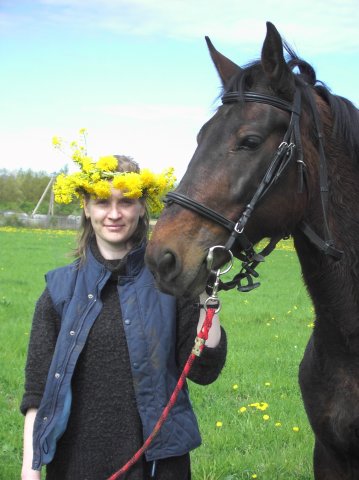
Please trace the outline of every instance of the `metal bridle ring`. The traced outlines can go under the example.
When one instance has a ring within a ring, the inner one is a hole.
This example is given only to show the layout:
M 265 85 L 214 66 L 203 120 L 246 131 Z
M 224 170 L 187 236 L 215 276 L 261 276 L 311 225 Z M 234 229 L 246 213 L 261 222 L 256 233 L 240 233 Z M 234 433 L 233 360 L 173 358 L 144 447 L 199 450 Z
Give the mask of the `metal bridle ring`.
M 232 252 L 224 246 L 220 245 L 216 245 L 216 246 L 211 247 L 208 252 L 206 260 L 207 264 L 207 268 L 209 271 L 212 270 L 213 259 L 214 257 L 213 253 L 215 249 L 219 249 L 224 250 L 228 253 L 230 257 L 229 261 L 225 263 L 225 266 L 228 262 L 229 264 L 222 272 L 219 268 L 219 270 L 217 270 L 217 275 L 220 276 L 229 272 L 233 265 L 233 261 L 234 257 Z

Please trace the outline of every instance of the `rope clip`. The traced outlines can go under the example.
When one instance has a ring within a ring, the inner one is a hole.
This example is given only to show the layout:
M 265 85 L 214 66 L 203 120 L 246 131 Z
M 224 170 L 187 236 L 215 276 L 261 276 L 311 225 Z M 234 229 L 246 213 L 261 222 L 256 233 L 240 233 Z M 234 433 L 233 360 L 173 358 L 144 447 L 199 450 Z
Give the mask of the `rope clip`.
M 206 259 L 207 265 L 208 270 L 213 274 L 212 279 L 214 276 L 213 284 L 208 284 L 206 290 L 209 289 L 211 293 L 209 297 L 205 300 L 203 307 L 207 313 L 208 308 L 215 308 L 215 313 L 219 312 L 221 308 L 221 305 L 218 297 L 218 293 L 220 281 L 220 276 L 224 275 L 230 271 L 233 265 L 233 256 L 232 251 L 225 247 L 221 245 L 217 245 L 210 248 Z M 220 267 L 217 271 L 213 271 L 212 268 L 214 257 L 214 251 L 217 249 L 224 250 L 228 253 L 230 257 L 229 262 L 223 267 L 222 271 Z

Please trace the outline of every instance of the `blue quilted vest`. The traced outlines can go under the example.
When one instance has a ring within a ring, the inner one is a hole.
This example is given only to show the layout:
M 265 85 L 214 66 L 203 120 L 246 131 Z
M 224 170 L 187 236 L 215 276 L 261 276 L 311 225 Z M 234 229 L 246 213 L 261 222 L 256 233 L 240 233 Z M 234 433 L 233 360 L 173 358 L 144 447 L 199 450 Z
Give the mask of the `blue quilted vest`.
M 61 327 L 47 378 L 44 394 L 35 419 L 33 442 L 34 452 L 32 469 L 39 470 L 43 464 L 48 464 L 54 457 L 57 441 L 66 429 L 71 407 L 71 381 L 78 358 L 85 344 L 89 332 L 102 308 L 101 291 L 112 273 L 95 259 L 89 248 L 86 263 L 79 268 L 76 262 L 70 265 L 51 271 L 46 275 L 47 285 L 55 308 L 61 319 Z M 128 254 L 127 275 L 120 278 L 118 288 L 124 326 L 130 358 L 134 385 L 139 414 L 142 422 L 144 440 L 149 436 L 176 385 L 179 375 L 175 359 L 176 329 L 176 301 L 174 297 L 160 293 L 155 287 L 153 276 L 144 264 L 144 245 Z M 164 425 L 145 454 L 148 461 L 182 455 L 199 446 L 201 442 L 197 422 L 190 403 L 186 387 L 180 394 Z

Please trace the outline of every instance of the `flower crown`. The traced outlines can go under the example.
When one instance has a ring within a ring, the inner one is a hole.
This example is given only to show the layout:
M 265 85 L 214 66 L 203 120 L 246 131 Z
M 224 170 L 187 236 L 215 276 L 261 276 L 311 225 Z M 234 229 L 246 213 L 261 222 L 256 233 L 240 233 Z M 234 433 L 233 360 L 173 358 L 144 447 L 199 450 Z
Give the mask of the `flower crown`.
M 104 156 L 95 161 L 88 157 L 84 146 L 79 146 L 76 142 L 72 142 L 71 147 L 73 150 L 71 157 L 76 164 L 80 167 L 80 171 L 70 174 L 63 174 L 58 175 L 53 187 L 55 202 L 67 204 L 77 198 L 83 199 L 83 195 L 88 194 L 93 197 L 100 198 L 108 198 L 111 194 L 111 188 L 120 189 L 125 197 L 134 198 L 140 198 L 144 197 L 151 213 L 156 214 L 160 213 L 163 207 L 162 197 L 170 190 L 172 189 L 176 180 L 173 167 L 165 170 L 160 174 L 156 174 L 148 169 L 143 169 L 138 172 L 117 172 L 118 160 L 113 156 Z M 62 141 L 57 137 L 53 137 L 53 145 L 57 148 L 61 149 Z M 85 137 L 85 131 L 81 129 L 80 133 Z

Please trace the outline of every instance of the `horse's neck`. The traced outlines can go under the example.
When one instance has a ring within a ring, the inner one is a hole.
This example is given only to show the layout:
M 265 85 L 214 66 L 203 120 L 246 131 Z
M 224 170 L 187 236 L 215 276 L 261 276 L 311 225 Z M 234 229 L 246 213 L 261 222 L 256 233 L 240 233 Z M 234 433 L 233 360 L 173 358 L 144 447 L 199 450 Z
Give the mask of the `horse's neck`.
M 342 167 L 342 175 L 337 175 L 331 184 L 331 190 L 329 210 L 329 227 L 333 237 L 335 246 L 344 252 L 342 258 L 337 261 L 319 251 L 300 231 L 294 235 L 296 249 L 301 263 L 304 280 L 312 298 L 316 313 L 317 321 L 326 328 L 335 331 L 346 341 L 352 337 L 357 337 L 359 346 L 359 208 L 359 191 L 358 187 L 359 177 L 359 169 L 351 162 L 351 168 Z M 323 235 L 323 228 L 318 220 L 324 218 L 318 200 L 316 204 L 311 206 L 307 220 L 310 225 L 314 227 L 319 234 Z

